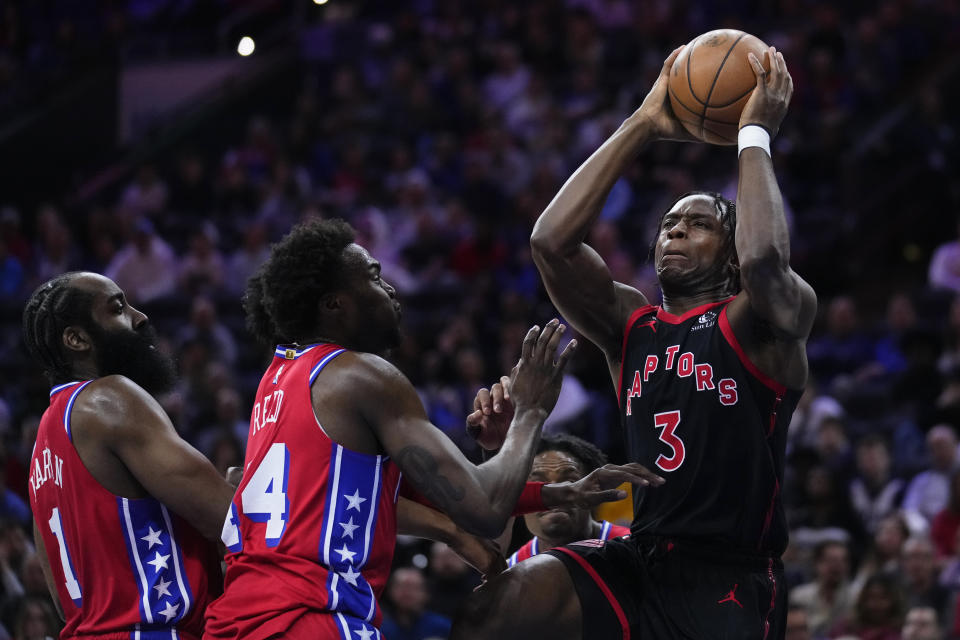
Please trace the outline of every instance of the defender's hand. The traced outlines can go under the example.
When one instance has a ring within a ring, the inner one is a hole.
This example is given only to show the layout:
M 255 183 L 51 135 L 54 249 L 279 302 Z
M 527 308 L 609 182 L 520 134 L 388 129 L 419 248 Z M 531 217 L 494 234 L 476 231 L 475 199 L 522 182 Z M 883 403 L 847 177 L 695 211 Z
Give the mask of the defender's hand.
M 471 535 L 464 532 L 458 532 L 457 537 L 451 543 L 451 548 L 458 556 L 482 575 L 485 580 L 506 570 L 506 561 L 498 545 L 491 540 Z
M 576 349 L 577 343 L 575 339 L 570 341 L 555 361 L 554 356 L 560 340 L 567 327 L 554 318 L 541 330 L 535 326 L 529 330 L 523 342 L 521 359 L 510 374 L 509 391 L 517 411 L 541 409 L 549 413 L 555 405 L 558 398 L 562 382 L 562 373 L 570 357 Z
M 544 504 L 549 507 L 570 506 L 590 509 L 602 503 L 620 500 L 626 497 L 626 491 L 615 489 L 625 482 L 635 485 L 657 487 L 665 483 L 664 478 L 652 472 L 643 465 L 636 463 L 631 463 L 624 465 L 607 464 L 575 482 L 559 483 L 544 485 L 541 493 Z
M 658 78 L 640 106 L 631 118 L 646 123 L 653 135 L 658 139 L 667 140 L 690 141 L 697 140 L 683 126 L 674 113 L 669 99 L 668 90 L 669 76 L 674 62 L 686 45 L 682 45 L 676 49 L 665 59 Z
M 775 136 L 786 114 L 793 92 L 793 80 L 787 69 L 783 55 L 773 47 L 769 47 L 765 53 L 770 63 L 770 72 L 765 72 L 762 63 L 753 53 L 749 53 L 749 59 L 758 83 L 742 111 L 739 123 L 740 127 L 752 124 L 762 126 L 770 133 L 771 137 Z
M 474 401 L 474 411 L 466 417 L 466 428 L 469 435 L 474 438 L 483 449 L 490 451 L 496 451 L 502 445 L 509 427 L 514 415 L 515 409 L 509 391 L 510 380 L 508 376 L 502 376 L 499 382 L 494 384 L 490 389 L 483 388 L 478 391 Z

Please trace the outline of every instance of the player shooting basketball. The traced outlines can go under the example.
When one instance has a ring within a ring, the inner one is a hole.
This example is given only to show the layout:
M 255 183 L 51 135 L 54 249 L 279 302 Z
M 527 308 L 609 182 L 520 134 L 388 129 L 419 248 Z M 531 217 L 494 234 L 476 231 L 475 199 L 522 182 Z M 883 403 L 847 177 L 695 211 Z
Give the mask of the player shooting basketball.
M 807 378 L 805 344 L 815 316 L 816 300 L 812 288 L 791 270 L 789 243 L 780 193 L 768 148 L 786 113 L 793 87 L 782 56 L 772 48 L 765 51 L 769 72 L 751 55 L 757 85 L 740 115 L 739 186 L 736 204 L 718 195 L 699 192 L 680 197 L 661 219 L 653 255 L 664 302 L 656 307 L 630 284 L 615 282 L 600 256 L 584 242 L 614 184 L 637 153 L 656 140 L 691 140 L 669 106 L 666 83 L 680 47 L 666 59 L 658 79 L 638 110 L 573 174 L 537 221 L 531 239 L 535 260 L 553 302 L 573 327 L 604 350 L 619 401 L 628 458 L 660 473 L 667 482 L 635 493 L 635 517 L 630 538 L 571 544 L 531 558 L 490 581 L 473 597 L 455 626 L 451 638 L 548 638 L 555 639 L 666 638 L 782 638 L 786 595 L 780 556 L 786 546 L 787 530 L 780 491 L 788 423 Z

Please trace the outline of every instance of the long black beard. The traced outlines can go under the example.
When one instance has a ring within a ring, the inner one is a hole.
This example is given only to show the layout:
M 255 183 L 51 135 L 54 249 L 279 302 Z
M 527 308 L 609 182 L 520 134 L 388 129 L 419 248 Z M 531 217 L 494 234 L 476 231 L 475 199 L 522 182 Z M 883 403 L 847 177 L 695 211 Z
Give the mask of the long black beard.
M 155 348 L 156 332 L 151 325 L 146 324 L 137 330 L 124 330 L 106 331 L 97 325 L 87 328 L 93 337 L 97 352 L 97 363 L 98 371 L 101 376 L 114 375 L 124 375 L 153 395 L 162 393 L 172 388 L 176 378 L 176 366 L 172 359 Z

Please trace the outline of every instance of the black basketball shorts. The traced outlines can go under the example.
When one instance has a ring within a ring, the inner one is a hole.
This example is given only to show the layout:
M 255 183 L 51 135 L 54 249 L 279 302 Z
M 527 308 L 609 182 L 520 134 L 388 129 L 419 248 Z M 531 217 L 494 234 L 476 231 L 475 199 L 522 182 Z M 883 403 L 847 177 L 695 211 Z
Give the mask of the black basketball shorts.
M 780 640 L 784 637 L 786 612 L 786 584 L 780 559 L 758 555 L 742 555 L 668 539 L 627 536 L 606 541 L 588 540 L 553 549 L 547 552 L 561 560 L 572 577 L 583 611 L 583 640 L 709 639 L 714 640 Z

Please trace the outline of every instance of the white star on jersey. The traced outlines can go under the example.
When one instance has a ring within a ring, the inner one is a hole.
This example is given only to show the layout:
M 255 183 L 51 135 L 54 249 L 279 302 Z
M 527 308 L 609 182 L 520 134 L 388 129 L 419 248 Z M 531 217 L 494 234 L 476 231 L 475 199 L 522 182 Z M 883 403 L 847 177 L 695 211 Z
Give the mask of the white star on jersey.
M 168 569 L 167 559 L 171 556 L 169 554 L 161 555 L 158 550 L 154 559 L 146 563 L 154 566 L 155 574 L 160 572 L 161 564 L 163 569 Z
M 348 550 L 345 543 L 342 548 L 338 550 L 333 550 L 337 553 L 341 555 L 341 561 L 351 563 L 353 562 L 353 557 L 358 553 Z
M 158 593 L 157 597 L 158 599 L 164 596 L 172 597 L 169 588 L 171 581 L 166 581 L 162 579 L 155 585 L 153 587 Z
M 360 490 L 356 489 L 353 495 L 344 494 L 343 497 L 347 499 L 349 503 L 347 510 L 354 509 L 361 511 L 360 504 L 366 500 L 366 498 L 359 497 L 359 491 Z
M 359 572 L 355 572 L 352 566 L 348 566 L 347 572 L 339 574 L 344 578 L 344 580 L 354 587 L 358 587 L 357 578 L 362 574 Z
M 155 544 L 162 544 L 160 539 L 161 531 L 154 531 L 150 525 L 148 535 L 140 538 L 142 540 L 148 542 L 148 550 L 152 548 Z
M 354 630 L 353 632 L 359 635 L 362 640 L 369 640 L 374 635 L 374 631 L 370 630 L 364 624 L 361 630 Z
M 179 604 L 174 604 L 168 602 L 165 609 L 159 612 L 165 617 L 165 622 L 169 622 L 173 617 L 175 617 L 179 608 Z
M 341 537 L 348 537 L 352 539 L 355 531 L 360 526 L 353 523 L 353 518 L 351 517 L 347 523 L 338 523 L 343 529 L 343 533 Z

